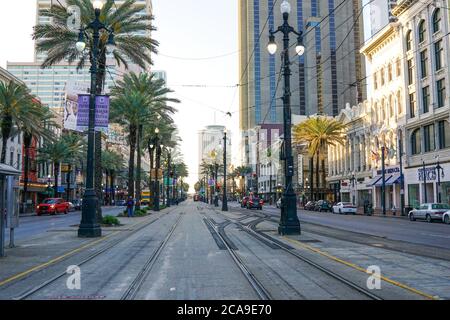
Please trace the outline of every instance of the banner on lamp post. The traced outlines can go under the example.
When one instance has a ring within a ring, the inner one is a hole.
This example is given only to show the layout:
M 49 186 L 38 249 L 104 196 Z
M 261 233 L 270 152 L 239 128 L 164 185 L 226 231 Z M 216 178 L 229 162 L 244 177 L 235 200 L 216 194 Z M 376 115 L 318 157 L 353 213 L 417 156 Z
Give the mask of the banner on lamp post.
M 103 132 L 108 134 L 109 120 L 109 103 L 110 101 L 109 96 L 103 95 L 97 95 L 95 105 L 95 130 Z M 78 101 L 77 128 L 78 131 L 84 131 L 88 130 L 89 120 L 89 109 L 90 95 L 78 95 Z

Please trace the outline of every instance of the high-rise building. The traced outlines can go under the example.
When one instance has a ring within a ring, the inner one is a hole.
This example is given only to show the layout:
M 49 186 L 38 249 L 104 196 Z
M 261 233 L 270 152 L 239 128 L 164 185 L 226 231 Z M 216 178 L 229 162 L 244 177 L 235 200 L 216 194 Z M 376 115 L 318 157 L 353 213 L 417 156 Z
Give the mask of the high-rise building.
M 212 125 L 204 127 L 206 128 L 199 131 L 198 134 L 199 139 L 198 150 L 198 160 L 199 168 L 198 172 L 200 178 L 201 176 L 201 167 L 202 162 L 212 163 L 215 159 L 219 163 L 223 163 L 223 141 L 225 126 L 217 125 Z M 229 131 L 227 131 L 227 163 L 231 165 L 231 153 L 232 155 L 231 147 L 232 133 Z M 214 160 L 213 157 L 214 154 L 216 157 Z
M 302 33 L 306 51 L 303 56 L 296 56 L 295 49 L 296 37 L 292 33 L 290 55 L 292 57 L 291 98 L 292 115 L 310 115 L 320 113 L 331 115 L 337 115 L 340 109 L 345 108 L 345 103 L 358 103 L 366 97 L 364 78 L 365 69 L 363 60 L 359 50 L 363 41 L 362 5 L 360 0 L 344 1 L 326 0 L 290 0 L 292 10 L 289 19 L 289 24 Z M 277 28 L 282 22 L 282 15 L 279 7 L 281 0 L 239 0 L 240 90 L 240 128 L 242 136 L 242 162 L 250 165 L 249 134 L 256 126 L 266 124 L 279 124 L 283 122 L 282 94 L 283 92 L 281 50 L 271 57 L 267 50 L 269 30 Z M 282 48 L 282 37 L 276 36 L 278 48 Z

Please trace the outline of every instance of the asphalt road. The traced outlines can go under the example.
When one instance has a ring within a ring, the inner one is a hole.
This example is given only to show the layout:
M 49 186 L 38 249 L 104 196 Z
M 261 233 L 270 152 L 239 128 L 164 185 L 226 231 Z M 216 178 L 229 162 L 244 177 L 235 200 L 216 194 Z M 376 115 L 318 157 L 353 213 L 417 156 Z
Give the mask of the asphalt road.
M 423 245 L 436 247 L 450 249 L 450 226 L 437 222 L 429 223 L 422 221 L 418 221 L 412 222 L 405 218 L 380 217 L 374 216 L 350 215 L 343 215 L 321 212 L 323 213 L 302 210 L 298 210 L 298 216 L 301 222 L 311 223 L 332 228 L 376 236 L 396 241 L 401 241 Z M 280 216 L 280 209 L 269 206 L 265 206 L 263 210 L 276 216 Z M 235 202 L 230 202 L 228 206 L 241 208 L 239 204 Z
M 81 211 L 74 211 L 67 214 L 68 215 L 60 214 L 56 215 L 30 216 L 20 217 L 19 223 L 19 227 L 14 230 L 15 240 L 16 241 L 28 239 L 39 234 L 79 224 L 81 219 Z M 111 215 L 116 216 L 125 208 L 123 207 L 103 207 L 103 215 Z M 8 244 L 9 238 L 9 229 L 6 229 L 5 239 Z

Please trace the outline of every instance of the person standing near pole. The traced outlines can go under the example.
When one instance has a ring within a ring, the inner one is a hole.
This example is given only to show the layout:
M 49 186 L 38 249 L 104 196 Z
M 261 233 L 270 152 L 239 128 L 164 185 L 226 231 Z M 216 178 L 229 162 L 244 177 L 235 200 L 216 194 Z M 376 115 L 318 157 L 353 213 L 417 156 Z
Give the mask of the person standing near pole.
M 127 202 L 127 211 L 128 217 L 133 217 L 133 212 L 134 202 L 132 197 L 130 196 L 129 195 Z

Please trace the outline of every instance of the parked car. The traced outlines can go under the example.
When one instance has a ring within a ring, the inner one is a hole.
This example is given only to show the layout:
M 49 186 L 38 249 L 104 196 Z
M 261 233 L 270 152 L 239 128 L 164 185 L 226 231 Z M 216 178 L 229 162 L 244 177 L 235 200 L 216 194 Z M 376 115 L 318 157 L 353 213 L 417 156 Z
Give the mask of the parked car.
M 72 201 L 73 206 L 74 204 L 74 209 L 77 210 L 81 210 L 82 204 L 82 203 L 81 199 L 76 199 Z
M 255 208 L 261 210 L 262 210 L 263 202 L 263 200 L 255 196 L 251 196 L 246 202 L 246 206 L 248 210 L 249 209 Z
M 331 203 L 326 200 L 320 200 L 316 202 L 313 210 L 316 211 L 322 212 L 323 211 L 332 211 L 332 207 Z
M 241 204 L 241 208 L 245 208 L 247 204 L 247 202 L 249 198 L 248 196 L 244 196 L 246 197 L 242 198 Z
M 197 194 L 195 194 L 193 198 L 193 202 L 194 201 L 196 202 L 200 200 L 200 196 Z
M 423 219 L 427 221 L 427 222 L 431 222 L 435 220 L 443 221 L 445 213 L 450 210 L 450 205 L 442 203 L 428 203 L 420 205 L 418 209 L 414 209 L 409 212 L 409 220 L 414 221 L 417 219 Z
M 444 223 L 449 224 L 450 224 L 450 210 L 449 210 L 445 212 L 442 218 Z
M 69 212 L 71 212 L 75 211 L 75 207 L 73 203 L 72 202 L 68 202 L 69 206 Z
M 276 203 L 276 207 L 279 208 L 281 208 L 281 198 L 279 198 Z
M 315 202 L 313 201 L 308 201 L 305 206 L 304 209 L 306 210 L 313 211 L 315 206 Z
M 332 211 L 333 213 L 346 214 L 350 213 L 351 214 L 356 214 L 357 210 L 357 207 L 351 203 L 349 202 L 340 202 L 338 203 L 332 207 Z
M 70 207 L 68 202 L 61 198 L 47 198 L 43 200 L 43 202 L 36 206 L 36 212 L 39 217 L 42 214 L 48 213 L 52 215 L 54 215 L 58 213 L 62 213 L 67 214 L 69 211 Z

